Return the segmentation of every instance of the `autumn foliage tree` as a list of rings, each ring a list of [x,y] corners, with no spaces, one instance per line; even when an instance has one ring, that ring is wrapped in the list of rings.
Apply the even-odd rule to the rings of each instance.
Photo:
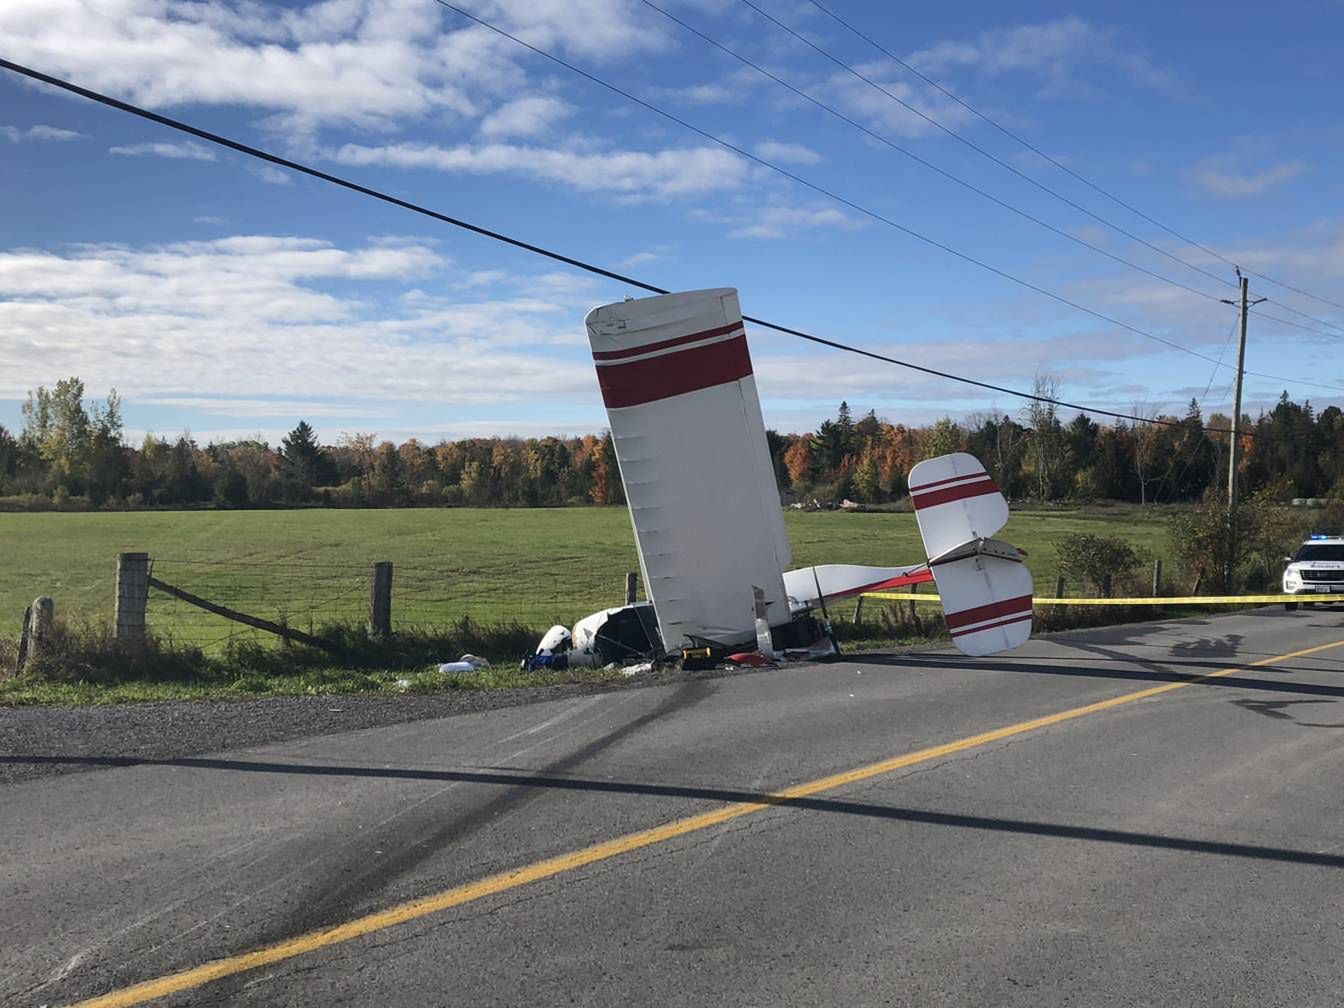
[[[426,444],[413,438],[397,444],[370,433],[345,433],[324,445],[312,426],[301,420],[274,448],[259,438],[200,444],[189,434],[145,436],[137,446],[124,443],[121,401],[113,391],[103,402],[89,401],[77,377],[34,391],[23,408],[23,427],[16,435],[0,427],[0,507],[135,507],[327,505],[350,507],[439,506],[581,506],[625,503],[611,434],[532,438],[482,437]],[[801,499],[854,499],[869,505],[900,501],[908,494],[909,473],[920,460],[955,451],[974,453],[1010,498],[1050,501],[1108,499],[1141,503],[1196,502],[1226,483],[1229,418],[1215,414],[1204,419],[1199,403],[1190,401],[1182,418],[1163,414],[1161,424],[1097,421],[1085,415],[1062,417],[1054,404],[1040,401],[1015,416],[994,410],[957,420],[948,415],[922,425],[894,422],[871,411],[857,416],[846,401],[811,432],[767,432],[767,443],[780,489]],[[1300,497],[1344,498],[1344,412],[1334,405],[1318,412],[1285,396],[1258,418],[1244,417],[1240,480],[1246,492],[1274,502]],[[1058,386],[1047,377],[1037,384],[1044,398],[1057,398]]]

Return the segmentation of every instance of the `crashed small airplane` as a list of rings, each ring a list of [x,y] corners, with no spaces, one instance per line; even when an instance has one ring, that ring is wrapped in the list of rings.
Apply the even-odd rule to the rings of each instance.
[[[1006,501],[979,461],[964,452],[922,461],[910,471],[908,483],[927,559],[913,566],[893,567],[832,564],[788,570],[791,558],[737,293],[721,288],[627,300],[593,309],[585,320],[636,539],[647,602],[607,609],[580,620],[573,628],[552,627],[527,663],[534,666],[602,665],[614,661],[675,655],[718,658],[749,650],[767,659],[817,657],[838,653],[830,634],[827,602],[861,593],[936,581],[953,642],[963,653],[978,657],[1017,647],[1030,638],[1033,584],[1019,549],[991,538],[1009,519]]]

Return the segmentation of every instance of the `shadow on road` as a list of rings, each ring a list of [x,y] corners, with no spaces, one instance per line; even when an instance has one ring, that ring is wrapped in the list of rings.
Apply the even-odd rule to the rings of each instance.
[[[1089,657],[1086,661],[1114,663],[1111,667],[1072,666],[1021,659],[959,659],[954,667],[958,670],[974,670],[1155,683],[1181,682],[1228,688],[1340,698],[1344,698],[1344,686],[1263,679],[1237,675],[1207,678],[1207,672],[1227,668],[1227,662],[1190,662],[1170,663],[1207,671],[1186,673],[1144,662],[1145,667],[1133,667],[1137,661],[1132,655]],[[943,670],[949,668],[946,656],[893,655],[889,656],[864,656],[861,660],[865,664],[897,668]],[[1256,670],[1291,674],[1293,670],[1257,665]]]
[[[1194,853],[1344,869],[1344,854],[1338,854],[1065,824],[960,814],[815,797],[794,798],[747,790],[498,772],[320,765],[205,758],[154,759],[111,756],[70,757],[1,755],[0,762],[77,763],[109,767],[158,766],[240,772],[468,783],[514,788],[677,797],[716,802],[784,807],[826,813],[850,815],[920,825],[954,827],[993,832],[1089,841]]]
[[[1287,708],[1298,705],[1311,704],[1334,703],[1339,701],[1332,699],[1268,701],[1244,698],[1230,701],[1232,704],[1276,720],[1286,720],[1303,727],[1320,728],[1344,728],[1344,723],[1326,723],[1299,721]]]

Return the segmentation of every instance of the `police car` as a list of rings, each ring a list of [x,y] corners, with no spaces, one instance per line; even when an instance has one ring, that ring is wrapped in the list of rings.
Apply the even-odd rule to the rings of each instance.
[[[1331,602],[1344,602],[1344,537],[1315,533],[1303,542],[1294,557],[1284,557],[1287,562],[1282,581],[1283,593],[1302,596],[1304,604],[1312,605],[1314,601]],[[1285,609],[1296,610],[1299,602],[1285,602]]]

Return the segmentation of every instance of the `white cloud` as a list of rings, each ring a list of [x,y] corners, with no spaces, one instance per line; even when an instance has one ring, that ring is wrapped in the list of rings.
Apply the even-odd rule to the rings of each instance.
[[[705,83],[684,88],[671,90],[669,94],[695,104],[714,104],[727,102],[733,100],[736,96],[735,90],[723,84]]]
[[[598,401],[591,365],[572,349],[584,340],[581,316],[594,297],[590,290],[569,290],[546,274],[529,280],[519,294],[472,300],[432,291],[417,298],[399,299],[386,288],[429,280],[450,287],[459,274],[436,250],[420,241],[374,242],[348,250],[311,238],[253,235],[139,248],[111,245],[83,246],[60,252],[15,249],[0,255],[0,398],[22,398],[27,389],[78,373],[92,389],[118,388],[129,399],[349,400],[353,402],[427,402],[450,410],[562,393],[568,402]],[[275,406],[258,406],[258,416]]]
[[[0,4],[0,37],[5,39],[7,56],[144,105],[166,107],[191,104],[240,105],[277,114],[276,126],[305,129],[334,124],[377,126],[439,114],[475,116],[483,97],[516,92],[525,79],[522,48],[426,0],[323,0],[287,6],[248,2],[233,6],[172,0],[7,0]],[[598,61],[649,51],[664,44],[660,28],[624,0],[495,0],[474,6],[474,11],[537,46]]]
[[[363,419],[387,418],[393,415],[386,405],[376,406],[290,399],[264,399],[239,397],[167,396],[150,396],[138,397],[134,405],[174,408],[212,416],[247,416],[261,418],[285,417]]]
[[[1300,160],[1275,164],[1257,173],[1240,173],[1207,164],[1192,171],[1192,177],[1196,184],[1210,194],[1224,198],[1243,198],[1258,195],[1301,174],[1307,166]]]
[[[110,154],[124,156],[156,156],[173,159],[184,159],[206,161],[216,161],[215,151],[192,141],[183,142],[145,142],[128,145],[115,146],[108,149]]]
[[[794,207],[773,205],[760,207],[745,217],[721,219],[736,225],[727,234],[731,238],[783,239],[793,236],[800,231],[833,228],[843,230],[855,230],[864,226],[863,222],[856,220],[834,207]]]
[[[0,125],[0,137],[16,143],[27,141],[66,142],[86,138],[86,135],[78,132],[41,124],[24,129],[10,125]]]
[[[481,134],[493,139],[516,137],[530,138],[548,133],[558,122],[573,113],[573,108],[563,101],[552,96],[528,96],[508,102],[485,117],[481,124]]]
[[[248,162],[244,165],[248,171],[263,182],[268,184],[285,186],[293,184],[293,174],[270,164]]]
[[[822,97],[857,118],[865,120],[877,130],[908,137],[922,137],[937,131],[930,119],[951,130],[974,119],[971,112],[930,87],[917,88],[906,81],[909,74],[889,59],[859,64],[855,68],[867,81],[844,71],[833,74],[820,90]]]
[[[500,270],[484,270],[472,272],[459,284],[466,288],[484,287],[495,286],[509,279],[510,275],[506,271]]]
[[[825,160],[819,153],[801,144],[768,140],[755,145],[754,152],[760,157],[768,161],[801,164],[815,164]]]
[[[347,165],[377,165],[479,174],[515,174],[549,182],[558,182],[583,191],[666,198],[692,195],[739,187],[746,178],[746,161],[724,150],[706,147],[664,149],[653,153],[638,151],[611,151],[591,153],[514,144],[459,145],[450,147],[419,143],[401,143],[374,147],[348,143],[332,153],[334,160]]]
[[[1029,73],[1045,78],[1050,89],[1060,94],[1073,82],[1079,70],[1104,65],[1118,68],[1137,83],[1163,90],[1175,88],[1175,77],[1154,64],[1131,44],[1117,38],[1114,32],[1096,26],[1075,14],[1050,21],[991,29],[981,32],[972,41],[956,40],[938,42],[910,55],[906,61],[934,78],[968,67],[989,77],[1009,73]]]

